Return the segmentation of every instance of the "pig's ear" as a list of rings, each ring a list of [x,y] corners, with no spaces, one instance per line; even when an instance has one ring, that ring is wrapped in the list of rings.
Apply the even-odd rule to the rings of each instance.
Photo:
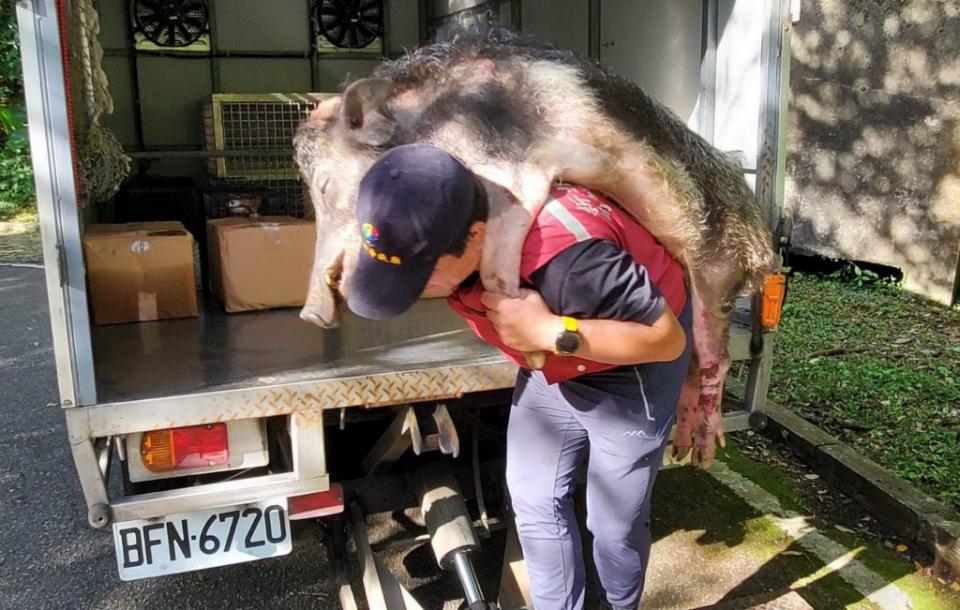
[[[385,145],[393,138],[396,127],[396,122],[387,108],[387,102],[395,87],[392,82],[385,79],[365,78],[352,83],[344,92],[340,108],[340,117],[350,137],[359,143],[377,147]]]
[[[309,121],[321,124],[328,122],[337,112],[340,106],[341,100],[341,96],[337,96],[326,99],[321,102],[310,112],[308,117]]]

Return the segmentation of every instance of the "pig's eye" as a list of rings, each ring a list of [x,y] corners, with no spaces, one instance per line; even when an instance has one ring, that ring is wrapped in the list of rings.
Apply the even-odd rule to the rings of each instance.
[[[324,182],[321,188],[321,197],[324,197],[327,191],[327,187],[329,186],[331,180],[329,178],[324,181]]]

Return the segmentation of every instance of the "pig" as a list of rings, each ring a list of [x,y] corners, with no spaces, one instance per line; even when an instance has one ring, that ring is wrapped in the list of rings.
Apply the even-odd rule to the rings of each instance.
[[[360,178],[381,153],[392,146],[414,142],[432,143],[455,155],[481,179],[490,201],[488,236],[481,264],[481,279],[486,289],[510,296],[518,294],[521,245],[553,182],[577,183],[608,195],[647,228],[686,269],[694,311],[694,360],[680,399],[673,456],[681,460],[692,450],[692,463],[709,468],[718,443],[724,445],[719,406],[730,361],[727,349],[729,315],[736,296],[756,291],[773,264],[772,240],[763,214],[738,165],[687,127],[678,117],[629,81],[586,58],[507,32],[495,31],[483,36],[460,35],[446,42],[427,45],[377,67],[372,76],[350,84],[339,98],[328,99],[299,128],[294,139],[295,158],[316,210],[317,242],[308,298],[300,317],[328,329],[338,322],[338,293],[343,294],[360,249],[354,209]]]

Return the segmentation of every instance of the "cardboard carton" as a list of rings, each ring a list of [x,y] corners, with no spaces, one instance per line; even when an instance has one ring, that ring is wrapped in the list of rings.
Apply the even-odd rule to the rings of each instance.
[[[263,216],[255,219],[235,217],[208,220],[207,227],[210,290],[223,304],[227,312],[232,312],[302,306],[306,298],[313,255],[315,236],[315,225],[311,222],[287,216]]]
[[[194,268],[194,239],[180,222],[161,221],[140,223],[91,225],[82,239],[86,264],[89,301],[94,322],[100,325],[198,316],[198,312]]]

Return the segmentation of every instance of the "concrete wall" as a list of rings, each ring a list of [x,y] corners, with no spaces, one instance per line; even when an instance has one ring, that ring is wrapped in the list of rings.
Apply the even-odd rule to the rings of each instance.
[[[907,287],[944,303],[955,299],[958,252],[960,248],[960,0],[803,0],[800,20],[793,34],[787,200],[795,215],[794,245],[805,251],[833,257],[891,265],[903,269]]]

